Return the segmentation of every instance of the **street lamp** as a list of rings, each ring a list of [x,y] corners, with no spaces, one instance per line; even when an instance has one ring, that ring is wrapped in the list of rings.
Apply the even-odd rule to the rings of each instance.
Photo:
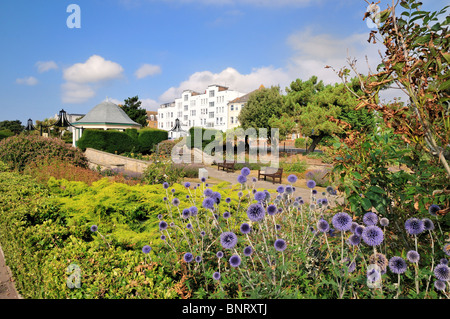
[[[67,113],[62,109],[59,113],[58,119],[57,120],[55,124],[45,125],[44,126],[41,122],[40,129],[40,135],[43,136],[43,127],[48,128],[54,126],[54,127],[65,128],[69,126],[74,126],[68,121],[67,117]],[[36,130],[36,129],[31,119],[29,119],[26,127],[25,130],[30,131]]]

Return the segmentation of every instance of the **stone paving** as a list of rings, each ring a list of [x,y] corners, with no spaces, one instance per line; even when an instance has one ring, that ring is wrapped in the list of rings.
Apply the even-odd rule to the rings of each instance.
[[[5,263],[4,255],[2,250],[0,246],[0,299],[21,299],[15,288],[10,269],[9,268]]]

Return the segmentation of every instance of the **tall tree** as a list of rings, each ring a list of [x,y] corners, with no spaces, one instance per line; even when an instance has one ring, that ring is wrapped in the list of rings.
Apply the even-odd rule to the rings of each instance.
[[[122,106],[122,108],[133,121],[142,125],[142,127],[146,127],[148,125],[147,118],[147,113],[145,109],[141,108],[141,100],[140,102],[138,96],[134,96],[123,101],[126,103]]]
[[[0,130],[9,130],[14,133],[17,134],[23,131],[24,130],[24,126],[22,125],[21,121],[18,120],[10,121],[7,120],[5,121],[0,122]]]
[[[272,138],[270,134],[272,128],[270,119],[274,116],[280,118],[284,111],[284,103],[283,96],[281,95],[279,86],[273,86],[269,88],[262,87],[250,95],[248,101],[242,109],[238,117],[239,122],[241,123],[241,127],[245,130],[249,128],[255,128],[258,133],[258,128],[264,128],[268,130],[268,138]]]
[[[298,79],[292,82],[290,87],[286,88],[287,95],[285,97],[286,112],[294,119],[303,135],[308,136],[313,140],[306,152],[313,152],[318,144],[324,137],[336,134],[340,135],[345,133],[344,126],[349,126],[359,131],[372,130],[374,126],[373,116],[364,110],[354,110],[358,102],[355,96],[348,92],[344,84],[324,85],[316,76],[312,76],[309,80],[305,81]],[[357,91],[359,84],[357,79],[353,79],[349,84]]]

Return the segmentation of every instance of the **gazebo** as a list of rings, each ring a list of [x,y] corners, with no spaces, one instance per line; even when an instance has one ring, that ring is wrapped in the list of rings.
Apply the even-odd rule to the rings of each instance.
[[[184,130],[181,128],[181,124],[178,118],[175,121],[175,125],[172,129],[168,131],[169,133],[169,137],[172,139],[178,139],[179,137],[183,137],[188,135],[188,132]]]
[[[118,130],[123,131],[128,128],[140,129],[141,125],[131,120],[127,114],[117,105],[109,101],[104,101],[96,106],[77,122],[71,123],[74,128],[73,137],[73,146],[76,146],[76,142],[81,138],[84,129]]]

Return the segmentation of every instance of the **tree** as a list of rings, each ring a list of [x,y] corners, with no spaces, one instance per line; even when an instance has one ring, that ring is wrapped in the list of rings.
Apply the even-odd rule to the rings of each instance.
[[[347,91],[344,84],[324,85],[316,76],[312,76],[309,80],[305,81],[298,79],[292,82],[290,87],[286,88],[285,104],[287,113],[295,120],[302,134],[310,137],[312,141],[306,153],[313,152],[318,144],[324,137],[336,134],[341,135],[345,135],[344,127],[351,127],[359,131],[372,130],[374,126],[374,122],[373,117],[366,110],[360,111],[355,110],[357,103],[357,99],[351,93]],[[359,86],[358,82],[355,78],[350,84],[356,91]]]
[[[19,120],[9,121],[8,120],[0,122],[0,130],[9,130],[14,133],[17,134],[23,131],[24,129],[24,127]]]
[[[450,39],[448,28],[450,19],[448,15],[440,23],[438,17],[446,12],[448,5],[438,12],[429,12],[421,10],[421,2],[413,0],[403,0],[399,3],[403,10],[400,15],[395,14],[398,8],[398,2],[380,13],[380,23],[378,29],[370,32],[368,42],[382,42],[386,50],[377,69],[377,73],[369,72],[368,76],[364,77],[360,76],[356,69],[356,62],[349,59],[349,66],[358,75],[362,89],[361,94],[350,90],[359,100],[358,109],[364,108],[379,113],[388,127],[392,128],[407,144],[421,149],[438,160],[445,169],[446,173],[450,178],[450,166],[445,155],[450,146],[450,86],[449,71],[450,55],[449,51]],[[379,99],[379,93],[386,85],[402,90],[409,98],[407,106],[395,102],[381,103]],[[349,68],[342,68],[338,74],[345,84],[350,72]]]
[[[248,101],[242,109],[238,117],[239,122],[241,123],[241,127],[245,130],[249,128],[255,128],[258,133],[259,128],[264,128],[268,130],[268,138],[270,139],[272,126],[270,120],[273,116],[277,118],[281,117],[284,111],[284,103],[283,96],[281,95],[279,86],[273,86],[270,88],[266,88],[262,87],[250,95]]]
[[[142,125],[142,127],[146,127],[148,125],[147,120],[147,114],[146,110],[141,108],[141,100],[140,102],[138,96],[135,96],[124,100],[125,104],[121,107],[130,118],[131,119],[137,123]]]

